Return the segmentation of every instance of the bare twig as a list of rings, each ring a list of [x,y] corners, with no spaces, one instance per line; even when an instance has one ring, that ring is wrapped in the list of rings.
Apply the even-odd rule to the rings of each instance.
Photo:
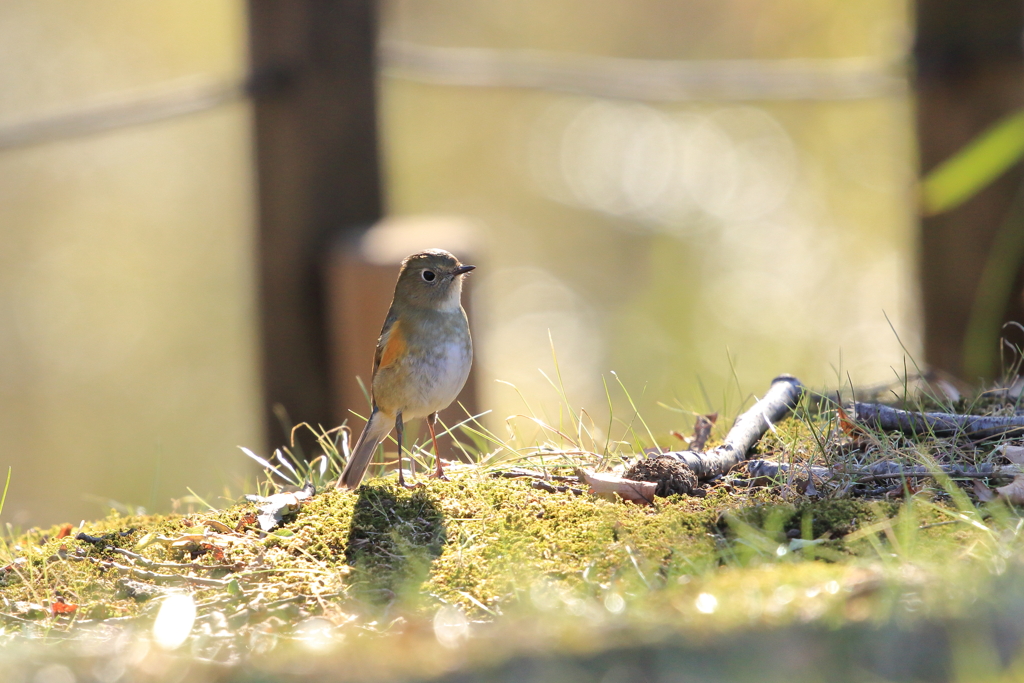
[[[495,472],[491,474],[492,477],[501,478],[524,478],[545,479],[547,478],[543,472],[519,468],[513,468],[506,471]]]
[[[724,444],[707,452],[677,451],[662,454],[682,461],[699,479],[704,480],[724,474],[746,459],[747,453],[752,447],[775,423],[784,419],[797,404],[803,391],[802,385],[797,378],[787,375],[783,375],[774,379],[768,393],[750,409],[738,417],[734,425],[727,435]]]
[[[190,584],[224,588],[228,586],[230,581],[191,576],[172,574],[161,574],[114,562],[85,557],[81,558],[69,557],[68,559],[81,561],[86,560],[91,561],[106,569],[115,571],[123,575],[145,581],[149,581],[155,584]]]
[[[854,418],[865,425],[885,431],[894,431],[912,435],[924,435],[947,436],[962,435],[968,438],[978,440],[1007,436],[1017,436],[1024,435],[1024,416],[984,416],[966,415],[932,412],[912,412],[894,408],[879,403],[853,403]]]
[[[1024,468],[1018,465],[997,466],[990,464],[983,464],[976,467],[965,467],[954,465],[945,465],[937,467],[917,466],[903,466],[890,462],[885,462],[874,465],[866,470],[851,471],[846,473],[858,483],[891,479],[916,478],[946,476],[955,479],[1014,477],[1024,473]]]
[[[562,485],[553,485],[541,480],[536,480],[531,482],[531,488],[543,490],[551,493],[564,492],[571,492],[575,495],[582,495],[583,490]]]
[[[828,478],[833,476],[834,472],[830,469],[818,466],[792,465],[771,460],[753,459],[746,462],[746,468],[751,478],[772,478],[780,474],[788,474],[791,469],[798,473],[806,473],[808,469],[813,476],[821,478]]]
[[[107,546],[106,550],[120,554],[132,560],[145,567],[152,569],[174,569],[203,571],[224,570],[234,571],[237,568],[233,565],[205,565],[197,563],[180,563],[158,562],[148,559],[136,553],[120,548]]]
[[[127,566],[112,562],[104,563],[105,567],[116,570],[120,573],[142,580],[150,581],[156,584],[191,584],[223,588],[228,587],[229,581],[192,576],[187,576],[171,574],[161,574],[131,566]]]
[[[985,478],[1011,478],[1024,473],[1024,468],[1019,465],[998,466],[990,464],[983,464],[976,467],[964,467],[955,465],[931,466],[905,466],[892,462],[884,461],[865,469],[841,471],[820,467],[810,467],[812,475],[823,479],[846,475],[858,483],[907,478],[920,478],[940,476],[947,476],[954,479]],[[792,467],[788,464],[769,460],[749,460],[746,466],[751,478],[771,478],[783,473],[788,473]],[[800,466],[793,466],[795,472],[805,472],[807,468]]]

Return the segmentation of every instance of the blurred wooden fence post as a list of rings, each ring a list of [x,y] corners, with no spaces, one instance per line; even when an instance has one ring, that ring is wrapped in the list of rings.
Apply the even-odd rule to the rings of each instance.
[[[368,0],[249,0],[251,51],[259,193],[259,270],[265,400],[269,444],[273,447],[284,443],[287,437],[274,414],[275,406],[284,406],[292,422],[332,425],[332,391],[324,296],[320,279],[321,253],[339,232],[359,230],[376,222],[381,213],[381,191],[377,154],[374,51],[376,39],[375,3]]]

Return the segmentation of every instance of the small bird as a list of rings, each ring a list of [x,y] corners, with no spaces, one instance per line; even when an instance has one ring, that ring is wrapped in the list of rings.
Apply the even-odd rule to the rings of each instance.
[[[405,486],[402,466],[403,430],[404,422],[425,416],[433,445],[437,465],[433,477],[444,477],[435,434],[436,413],[452,403],[466,383],[472,362],[472,343],[466,314],[461,304],[462,278],[476,267],[461,264],[455,256],[441,249],[429,249],[409,256],[402,262],[392,303],[379,336],[373,363],[371,386],[372,410],[368,421],[354,446],[347,464],[336,484],[337,488],[354,489],[359,485],[378,444],[395,428],[399,449],[399,484]]]

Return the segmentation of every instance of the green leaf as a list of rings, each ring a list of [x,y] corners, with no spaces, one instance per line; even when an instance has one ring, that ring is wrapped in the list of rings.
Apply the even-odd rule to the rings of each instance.
[[[1024,109],[1003,119],[982,133],[926,176],[923,182],[923,203],[926,214],[933,215],[955,208],[978,193],[1024,157]]]

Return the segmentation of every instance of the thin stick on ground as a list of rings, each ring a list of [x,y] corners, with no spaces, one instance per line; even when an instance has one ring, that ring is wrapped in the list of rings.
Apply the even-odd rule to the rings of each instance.
[[[832,470],[821,467],[810,467],[812,476],[824,479],[835,477],[850,477],[856,484],[882,480],[906,479],[945,476],[955,479],[1002,478],[1012,478],[1024,473],[1024,467],[1017,465],[1004,465],[982,464],[975,467],[966,467],[954,465],[945,465],[936,467],[916,466],[905,466],[887,460],[865,468],[854,470]],[[749,460],[746,468],[752,478],[772,478],[789,472],[791,468],[789,464],[770,460]],[[798,466],[796,470],[803,474],[808,468]]]
[[[663,454],[679,461],[692,471],[700,481],[723,475],[745,460],[749,451],[773,425],[788,416],[798,403],[803,391],[802,385],[796,377],[783,375],[774,379],[768,393],[752,407],[738,417],[734,425],[727,435],[723,444],[707,452],[675,451]]]
[[[870,427],[889,432],[898,432],[910,435],[923,435],[946,436],[960,435],[973,440],[981,440],[1006,436],[1017,436],[1024,435],[1024,416],[984,416],[966,415],[932,412],[917,412],[907,411],[879,404],[858,402],[853,404],[853,416],[856,421]]]

